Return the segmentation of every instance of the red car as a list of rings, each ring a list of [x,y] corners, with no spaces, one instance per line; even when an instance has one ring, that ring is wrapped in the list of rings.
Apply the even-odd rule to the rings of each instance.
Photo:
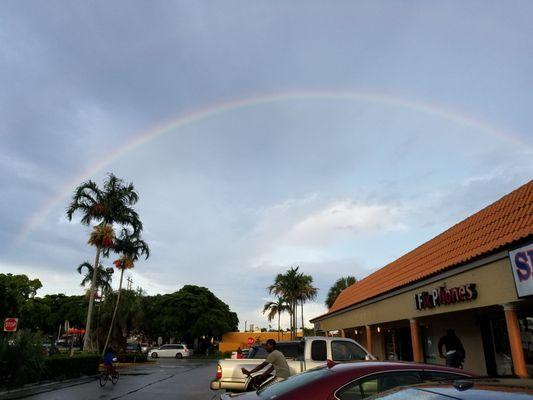
[[[449,368],[444,366],[415,363],[395,362],[365,361],[361,362],[337,364],[333,366],[316,368],[300,374],[292,376],[286,380],[266,387],[256,392],[250,392],[238,394],[222,394],[220,399],[257,400],[286,400],[305,399],[328,400],[356,400],[365,398],[399,386],[412,385],[434,380],[451,380],[477,376],[476,374],[460,369]]]

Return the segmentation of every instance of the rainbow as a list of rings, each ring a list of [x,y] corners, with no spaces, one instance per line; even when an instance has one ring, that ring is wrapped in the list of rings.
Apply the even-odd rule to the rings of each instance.
[[[112,151],[99,161],[67,182],[30,217],[22,226],[15,238],[14,244],[21,244],[32,231],[43,223],[52,209],[72,192],[73,188],[77,186],[80,182],[88,179],[116,160],[136,148],[161,136],[174,132],[188,125],[226,113],[278,102],[320,100],[329,100],[373,103],[416,111],[440,118],[491,136],[500,140],[531,150],[531,145],[515,134],[463,113],[425,102],[419,102],[392,95],[372,92],[348,91],[296,91],[278,93],[262,94],[215,104],[185,114],[138,134],[127,144]]]

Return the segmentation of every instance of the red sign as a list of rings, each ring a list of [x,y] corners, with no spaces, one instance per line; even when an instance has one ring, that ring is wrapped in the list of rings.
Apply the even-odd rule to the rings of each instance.
[[[4,331],[9,332],[14,332],[17,330],[18,318],[6,318],[4,322]]]
[[[81,335],[85,334],[85,329],[71,328],[66,332],[69,334],[77,335]]]
[[[247,344],[250,346],[252,346],[255,342],[254,338],[253,337],[249,337],[247,340]]]
[[[478,295],[477,289],[475,283],[471,283],[453,288],[440,287],[430,291],[426,291],[415,294],[415,305],[418,310],[431,309],[440,306],[448,305],[466,301],[475,300]]]

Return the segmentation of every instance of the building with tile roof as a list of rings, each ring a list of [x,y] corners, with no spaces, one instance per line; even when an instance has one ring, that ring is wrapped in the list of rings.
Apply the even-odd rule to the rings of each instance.
[[[527,376],[533,370],[533,180],[512,192],[344,290],[327,313],[312,319],[318,332],[337,332],[344,336],[353,337],[382,359],[410,360],[442,363],[439,353],[439,340],[448,329],[455,329],[466,350],[465,367],[483,374]]]

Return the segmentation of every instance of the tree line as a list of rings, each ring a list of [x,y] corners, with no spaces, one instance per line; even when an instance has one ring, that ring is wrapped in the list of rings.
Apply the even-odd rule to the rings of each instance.
[[[94,341],[96,348],[102,348],[108,334],[108,328],[115,314],[114,329],[108,342],[116,349],[124,348],[128,337],[136,336],[151,342],[156,342],[160,336],[164,342],[175,341],[184,341],[192,344],[207,341],[212,338],[220,338],[224,333],[237,330],[238,322],[237,315],[221,300],[206,288],[192,285],[186,285],[176,292],[162,295],[148,296],[140,289],[131,290],[123,288],[117,314],[115,308],[118,292],[109,291],[104,298],[96,299],[93,326]],[[50,340],[55,340],[60,332],[64,333],[65,320],[69,322],[70,327],[84,327],[89,300],[89,295],[70,296],[59,294],[46,295],[41,297],[37,296],[37,292],[42,286],[38,279],[31,280],[25,275],[0,274],[0,319],[15,316],[19,317],[19,328],[41,333]]]

